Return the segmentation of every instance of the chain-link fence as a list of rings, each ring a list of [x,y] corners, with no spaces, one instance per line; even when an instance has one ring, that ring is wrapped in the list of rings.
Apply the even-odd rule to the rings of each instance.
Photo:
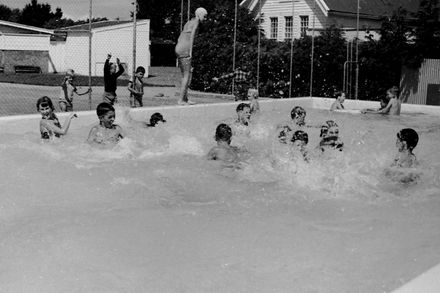
[[[104,83],[103,75],[104,64],[109,53],[111,54],[110,62],[116,63],[117,57],[125,71],[118,79],[118,86],[117,90],[118,102],[123,105],[129,105],[129,93],[127,85],[137,66],[143,66],[146,70],[145,76],[149,76],[150,62],[150,21],[143,19],[133,20],[105,20],[52,29],[30,26],[14,22],[0,21],[0,116],[8,115],[37,113],[36,104],[37,99],[43,96],[51,97],[57,111],[60,111],[59,102],[65,101],[66,92],[62,85],[68,72],[73,70],[75,74],[72,84],[76,86],[77,90],[73,97],[73,110],[77,111],[95,109],[97,104],[103,101]],[[89,15],[89,7],[85,6],[83,15]],[[73,1],[64,5],[76,5]],[[88,93],[90,87],[92,92]]]

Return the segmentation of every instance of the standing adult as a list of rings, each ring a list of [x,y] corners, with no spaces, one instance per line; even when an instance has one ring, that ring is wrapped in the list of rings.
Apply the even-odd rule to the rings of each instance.
[[[187,94],[189,85],[191,80],[192,70],[191,62],[193,45],[195,36],[199,23],[203,21],[206,17],[207,13],[206,9],[200,7],[195,10],[195,17],[190,20],[185,24],[176,44],[175,50],[178,60],[178,65],[180,69],[182,77],[181,87],[180,92],[178,103],[184,105],[192,104],[188,99]]]

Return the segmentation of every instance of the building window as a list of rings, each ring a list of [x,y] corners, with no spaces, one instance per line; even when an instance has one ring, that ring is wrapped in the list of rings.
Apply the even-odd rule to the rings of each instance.
[[[300,24],[301,34],[302,36],[306,35],[307,29],[308,31],[309,23],[309,16],[300,16]]]
[[[293,29],[293,20],[292,16],[286,16],[285,19],[285,39],[292,39]]]
[[[277,39],[278,37],[278,18],[276,17],[272,17],[274,18],[270,18],[270,38],[273,39]]]

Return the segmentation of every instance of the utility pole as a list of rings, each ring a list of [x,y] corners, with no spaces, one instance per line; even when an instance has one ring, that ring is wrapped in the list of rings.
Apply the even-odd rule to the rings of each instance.
[[[136,38],[137,18],[137,0],[134,0],[133,5],[134,5],[133,14],[133,45],[132,68],[133,76],[134,78],[136,67]]]
[[[89,89],[89,110],[93,109],[92,108],[92,94],[90,90],[91,89],[91,85],[92,65],[92,0],[90,0],[89,11],[89,65],[89,77],[88,81]]]
[[[359,4],[359,0],[357,0],[357,22],[356,41],[356,52],[355,61],[356,65],[355,80],[355,98],[357,101],[358,97],[358,90],[359,72],[359,62],[358,58],[359,44],[359,8],[360,10]]]

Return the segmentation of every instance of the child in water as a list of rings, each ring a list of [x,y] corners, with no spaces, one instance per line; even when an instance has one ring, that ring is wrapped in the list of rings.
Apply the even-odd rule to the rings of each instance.
[[[293,130],[301,128],[305,125],[305,121],[306,113],[305,109],[299,106],[295,106],[291,111],[291,120],[282,124],[278,125],[276,129],[277,133],[278,141],[281,143],[286,144],[290,142],[291,142],[292,134],[293,134]]]
[[[218,145],[214,147],[208,152],[207,157],[210,160],[218,160],[231,163],[238,159],[237,149],[230,145],[232,136],[232,131],[230,127],[226,124],[222,123],[217,126],[215,135],[215,139]]]
[[[105,145],[110,144],[114,144],[118,143],[120,139],[124,137],[121,126],[114,124],[115,116],[115,110],[112,105],[104,102],[98,105],[96,110],[99,120],[99,124],[91,128],[87,141],[87,142],[95,144],[100,144]]]
[[[321,140],[319,144],[319,149],[324,152],[327,149],[332,149],[342,151],[344,143],[340,140],[339,135],[339,128],[337,124],[332,120],[328,120],[330,121],[327,121],[322,125],[320,134]]]
[[[419,138],[417,133],[414,129],[408,128],[400,130],[397,134],[396,146],[398,150],[398,152],[391,166],[392,167],[410,168],[415,166],[417,163],[416,157],[413,153],[413,150],[417,145]]]
[[[308,134],[302,130],[298,130],[293,134],[291,139],[292,145],[292,149],[293,153],[298,152],[302,155],[303,159],[307,162],[309,161],[308,154],[306,148],[306,147],[308,143]]]
[[[54,112],[54,107],[52,102],[50,98],[45,95],[37,100],[36,106],[42,117],[40,121],[40,131],[42,139],[50,139],[55,137],[59,137],[66,134],[69,128],[72,119],[78,116],[76,114],[72,114],[67,117],[63,128],[58,119],[58,118]]]
[[[248,99],[250,102],[250,112],[251,114],[255,114],[259,112],[260,110],[259,104],[258,101],[258,90],[253,88],[249,88],[248,91],[247,95]]]
[[[336,99],[331,106],[330,111],[340,110],[344,110],[343,102],[345,101],[345,92],[339,91],[335,93]]]
[[[417,166],[417,161],[416,157],[413,153],[413,149],[417,146],[419,138],[417,133],[414,129],[408,128],[400,130],[397,134],[396,146],[398,150],[397,154],[393,162],[390,167],[385,169],[385,176],[394,181],[405,184],[411,184],[416,183],[420,178],[421,173],[413,168]]]

